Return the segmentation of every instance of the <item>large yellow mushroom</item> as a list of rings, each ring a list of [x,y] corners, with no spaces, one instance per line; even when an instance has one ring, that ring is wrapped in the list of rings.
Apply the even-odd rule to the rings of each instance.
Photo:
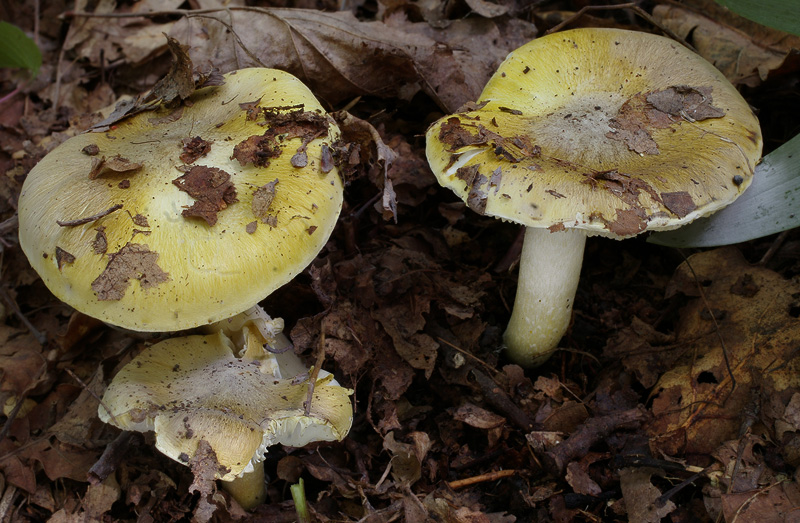
[[[20,243],[26,255],[53,294],[76,309],[111,324],[138,331],[174,331],[211,323],[244,311],[298,274],[313,260],[329,238],[342,206],[342,185],[330,151],[340,132],[308,89],[294,76],[274,69],[254,68],[226,74],[223,85],[198,89],[179,107],[165,106],[124,119],[105,132],[89,132],[73,137],[46,156],[27,176],[19,200]]]
[[[427,132],[427,158],[441,185],[454,191],[476,212],[526,225],[515,304],[504,338],[511,359],[527,367],[541,364],[555,349],[568,328],[587,235],[598,235],[621,239],[650,230],[674,229],[728,205],[749,186],[763,145],[758,121],[744,99],[714,66],[671,39],[645,33],[613,29],[575,29],[539,38],[512,52],[486,85],[477,103],[434,123]]]

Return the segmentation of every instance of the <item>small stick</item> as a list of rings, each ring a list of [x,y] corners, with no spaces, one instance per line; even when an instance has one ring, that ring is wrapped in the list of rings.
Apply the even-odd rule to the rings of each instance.
[[[518,473],[519,471],[512,469],[508,470],[501,470],[487,473],[459,480],[448,482],[448,486],[454,490],[479,483],[497,480],[512,476]]]
[[[533,422],[527,414],[511,400],[496,382],[488,376],[473,368],[472,373],[477,383],[485,395],[487,402],[497,408],[513,422],[513,423],[526,432],[533,430]]]
[[[758,265],[762,266],[766,266],[771,260],[778,251],[785,241],[790,231],[786,230],[781,232],[774,240],[769,248],[759,261]]]
[[[320,335],[320,339],[316,361],[312,372],[309,378],[309,381],[307,399],[304,403],[305,410],[304,415],[309,416],[310,415],[311,405],[316,383],[322,363],[323,363],[325,355],[325,333],[321,330]]]
[[[635,13],[659,29],[671,38],[677,41],[692,51],[697,52],[695,48],[673,31],[661,24],[648,13],[636,4],[635,2],[612,5],[589,5],[582,7],[579,11],[544,33],[548,35],[560,30],[580,17],[587,12],[592,11],[607,10],[630,9]]]
[[[696,473],[673,487],[657,498],[654,503],[656,507],[663,507],[670,499],[681,490],[706,475],[713,466],[709,466]]]
[[[90,389],[88,385],[75,374],[72,370],[68,368],[63,368],[74,380],[78,382],[80,386],[90,394],[93,398],[97,399],[99,403],[107,412],[116,426],[120,426],[121,425],[114,415],[112,411],[95,392]]]
[[[500,372],[491,365],[481,359],[470,352],[459,347],[445,339],[441,337],[437,336],[437,340],[455,350],[461,354],[465,356],[473,359],[479,363],[487,369],[487,370],[496,374]]]
[[[97,485],[101,483],[116,470],[124,457],[133,440],[134,435],[140,434],[132,431],[122,431],[115,440],[108,444],[99,459],[92,465],[87,474],[89,483],[93,485]]]
[[[67,221],[63,221],[57,220],[56,223],[60,226],[65,227],[70,226],[78,226],[93,222],[114,212],[122,208],[124,206],[121,204],[116,204],[108,209],[97,214],[87,217]]]
[[[11,425],[16,418],[24,403],[25,399],[27,396],[26,394],[16,398],[16,403],[14,407],[8,415],[6,420],[3,426],[0,430],[0,441],[4,440],[10,429]]]
[[[18,217],[16,214],[1,222],[0,223],[0,235],[4,235],[7,233],[14,231],[18,229]]]
[[[566,468],[567,464],[575,458],[586,453],[591,445],[606,438],[613,432],[617,430],[638,428],[645,420],[648,412],[641,406],[639,407],[602,416],[591,418],[577,428],[568,438],[546,453],[543,457],[549,470],[563,472]]]

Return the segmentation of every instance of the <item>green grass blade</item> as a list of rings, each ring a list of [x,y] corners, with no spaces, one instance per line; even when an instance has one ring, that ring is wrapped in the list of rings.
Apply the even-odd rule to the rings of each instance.
[[[752,184],[734,203],[707,218],[702,218],[680,229],[652,234],[647,242],[674,247],[707,247],[734,244],[769,235],[800,226],[800,134],[779,148],[766,156],[756,168]]]
[[[304,484],[303,478],[299,478],[298,483],[290,486],[290,490],[295,506],[296,512],[298,519],[298,523],[311,523],[312,520],[308,508],[305,495]]]
[[[800,36],[800,3],[796,0],[716,0],[719,4],[744,17],[757,23]]]
[[[38,73],[42,63],[42,56],[40,51],[36,44],[18,27],[0,20],[0,67],[9,68],[17,68],[29,70],[34,78]]]

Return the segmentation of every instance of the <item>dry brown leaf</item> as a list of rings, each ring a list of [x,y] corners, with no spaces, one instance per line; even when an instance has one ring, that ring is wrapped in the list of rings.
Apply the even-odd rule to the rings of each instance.
[[[505,418],[486,410],[471,403],[467,402],[457,408],[453,414],[454,419],[465,423],[473,427],[481,429],[490,429],[498,427],[505,423]]]
[[[767,444],[762,438],[752,435],[745,435],[741,439],[728,441],[723,444],[713,453],[713,457],[719,461],[726,472],[720,479],[721,485],[727,493],[753,492],[765,485],[776,481],[775,475],[766,465],[762,451],[763,447]],[[754,452],[754,447],[759,448]]]
[[[74,52],[77,56],[84,59],[94,67],[101,68],[112,62],[117,63],[121,61],[136,64],[150,57],[160,50],[166,49],[163,33],[168,33],[174,23],[154,24],[150,19],[143,17],[113,20],[106,18],[74,17],[71,23],[63,46],[65,50]],[[101,0],[94,5],[89,0],[80,0],[75,3],[75,12],[92,12],[98,14],[107,14],[117,11],[117,2],[113,0]],[[158,10],[174,8],[181,3],[174,0],[169,0],[159,4]]]
[[[35,387],[46,378],[47,363],[40,351],[27,349],[20,346],[18,352],[8,356],[0,356],[0,369],[2,373],[2,380],[0,380],[0,391],[7,392],[19,397]],[[21,339],[30,347],[35,347],[36,343],[32,336],[25,336]]]
[[[88,451],[82,448],[46,439],[40,439],[21,449],[19,456],[27,458],[30,462],[35,461],[40,462],[45,473],[50,480],[56,480],[62,478],[67,478],[77,481],[86,481],[88,472],[99,456],[99,452]]]
[[[791,36],[750,23],[747,32],[740,30],[729,14],[725,18],[724,11],[712,2],[701,1],[702,5],[695,10],[681,6],[661,4],[655,7],[652,15],[658,22],[684,38],[691,37],[689,42],[697,49],[698,53],[713,64],[735,85],[743,84],[753,87],[766,80],[770,72],[780,67],[793,47],[800,47],[800,38]],[[761,31],[756,31],[753,27],[758,27]]]
[[[470,9],[481,16],[488,18],[492,18],[504,15],[508,12],[508,7],[504,5],[500,5],[484,0],[465,0]]]
[[[102,515],[111,510],[112,506],[121,496],[121,491],[120,486],[114,475],[110,475],[102,482],[95,485],[89,485],[83,500],[82,508],[84,509],[88,521],[102,521]]]
[[[383,447],[391,453],[392,476],[395,482],[408,487],[412,485],[421,478],[421,462],[430,447],[430,440],[420,448],[419,441],[415,441],[415,445],[396,441],[394,437],[394,432],[389,432],[384,438]]]
[[[55,423],[50,427],[50,431],[55,435],[59,441],[76,446],[83,446],[87,448],[92,448],[98,446],[105,446],[106,441],[98,441],[93,437],[93,427],[98,423],[97,418],[98,399],[102,394],[105,386],[103,369],[101,365],[87,384],[86,388],[82,390],[78,398],[70,402],[67,412]]]
[[[425,326],[425,320],[423,313],[429,312],[429,302],[421,305],[417,299],[414,304],[404,303],[399,303],[395,305],[387,305],[371,312],[372,317],[379,322],[392,339],[396,351],[406,362],[414,368],[424,370],[427,378],[431,376],[437,357],[439,344],[426,334],[417,332]]]
[[[670,499],[660,507],[655,500],[663,494],[651,483],[650,478],[654,474],[663,476],[663,471],[647,468],[625,468],[619,471],[621,489],[628,515],[628,521],[642,523],[658,523],[675,509],[676,505]]]
[[[479,95],[485,83],[508,52],[533,38],[537,32],[532,24],[519,20],[471,18],[455,21],[448,26],[446,31],[433,28],[426,23],[413,23],[394,15],[385,22],[362,22],[348,11],[329,13],[312,10],[272,8],[251,10],[240,10],[181,19],[171,30],[170,35],[191,47],[190,55],[195,65],[210,64],[224,72],[245,67],[262,66],[278,68],[296,75],[331,105],[361,95],[409,99],[421,89],[449,113]]]
[[[673,366],[674,361],[682,352],[682,347],[674,344],[674,340],[672,336],[656,331],[651,325],[634,316],[629,327],[622,328],[608,340],[604,349],[604,355],[608,358],[614,360],[620,360],[627,370],[634,373],[639,381],[644,387],[649,388],[655,384],[662,373]]]
[[[567,465],[565,479],[576,493],[591,496],[597,496],[602,493],[602,489],[588,474],[583,464],[578,462],[572,462]]]
[[[757,490],[733,494],[723,494],[722,499],[722,509],[726,521],[755,522],[780,521],[786,522],[797,521],[800,502],[800,488],[797,483],[789,481],[781,481],[763,487]]]
[[[763,421],[769,425],[775,423],[800,386],[800,361],[795,355],[800,337],[800,323],[792,314],[793,296],[800,292],[800,284],[763,267],[749,265],[738,250],[731,247],[697,254],[689,258],[694,274],[685,263],[681,265],[669,285],[668,292],[696,293],[700,281],[711,313],[702,299],[695,299],[682,309],[675,336],[684,353],[681,364],[665,373],[654,389],[652,407],[654,419],[648,428],[653,448],[670,456],[685,452],[710,454],[723,442],[736,437],[752,401],[752,390],[760,391]],[[760,290],[751,296],[735,292],[737,281],[748,273]],[[732,392],[732,383],[720,337],[723,341],[736,387]],[[766,401],[777,404],[765,410]],[[712,313],[719,328],[718,333],[712,318]]]
[[[0,453],[2,453],[2,457],[0,457],[0,467],[6,482],[32,494],[37,490],[36,473],[35,469],[24,462],[16,453],[18,450],[17,445],[8,438],[5,438],[0,444]]]

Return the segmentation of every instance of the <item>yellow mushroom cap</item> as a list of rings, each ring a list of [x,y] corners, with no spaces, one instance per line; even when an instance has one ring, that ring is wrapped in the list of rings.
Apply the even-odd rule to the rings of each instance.
[[[119,371],[106,391],[98,411],[101,420],[126,430],[155,431],[157,448],[172,459],[186,464],[194,455],[201,440],[207,441],[215,452],[219,465],[225,469],[217,474],[218,479],[230,481],[253,468],[253,463],[263,460],[267,447],[276,444],[300,447],[315,441],[340,441],[347,435],[352,423],[351,390],[338,385],[331,375],[317,380],[308,417],[304,412],[308,389],[307,380],[278,378],[262,369],[258,362],[236,358],[233,353],[233,343],[221,332],[204,336],[196,335],[169,339],[147,348]]]
[[[323,247],[332,232],[342,204],[342,183],[331,160],[331,146],[340,133],[314,96],[297,78],[276,69],[252,68],[226,74],[224,85],[199,89],[178,108],[162,107],[122,120],[105,132],[84,133],[68,140],[42,159],[26,178],[19,201],[20,243],[30,262],[53,294],[78,310],[112,324],[139,331],[169,331],[195,327],[232,316],[252,306],[304,269]]]
[[[591,234],[625,238],[650,229],[673,229],[727,205],[748,187],[763,146],[759,124],[747,103],[718,70],[702,58],[671,39],[645,33],[613,29],[576,29],[541,37],[512,52],[485,86],[479,102],[434,123],[427,132],[427,158],[440,184],[453,190],[477,212],[514,221],[529,227],[582,229]]]

